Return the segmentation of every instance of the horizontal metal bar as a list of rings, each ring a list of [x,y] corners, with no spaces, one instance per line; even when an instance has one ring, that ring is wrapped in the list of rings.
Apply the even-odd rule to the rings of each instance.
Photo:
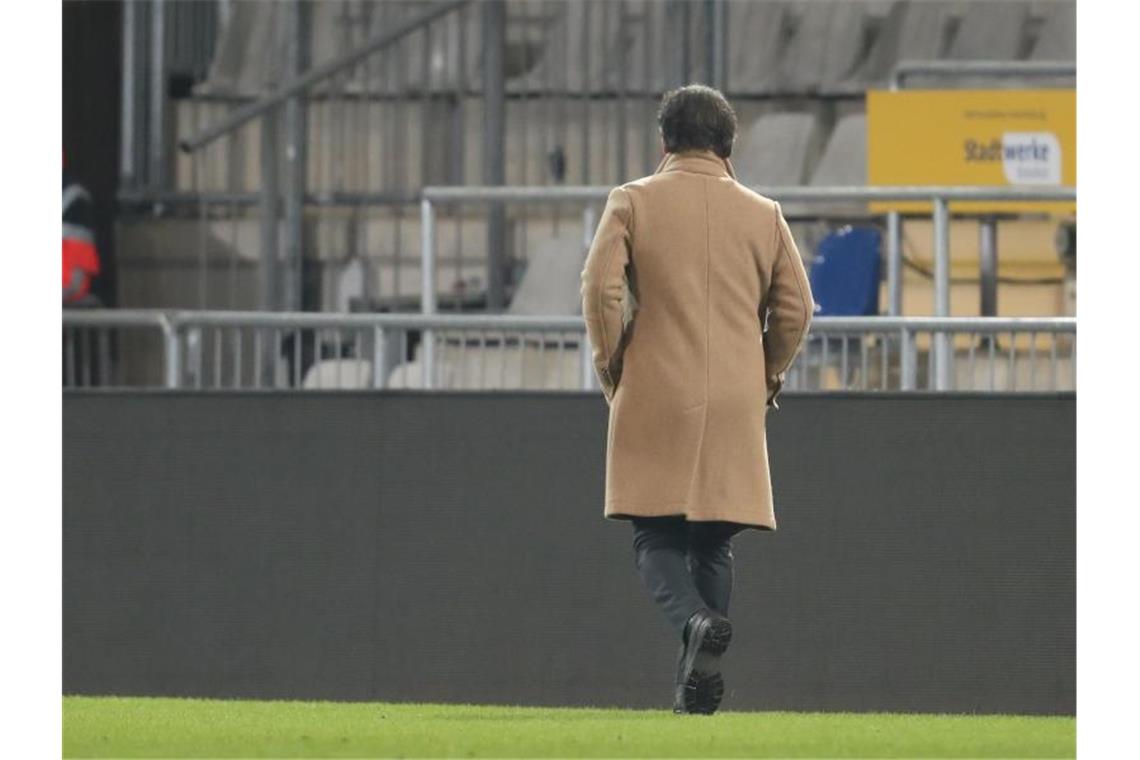
[[[814,333],[847,332],[858,332],[871,333],[895,330],[904,328],[912,332],[983,333],[1016,332],[1076,333],[1077,321],[1075,317],[931,317],[921,316],[905,317],[871,316],[867,317],[818,317],[812,320],[809,330]]]
[[[160,310],[127,310],[105,309],[67,309],[62,311],[63,327],[162,327],[169,323],[169,312]]]
[[[780,201],[812,202],[857,201],[926,201],[939,196],[950,201],[974,200],[989,201],[1076,201],[1076,188],[1066,187],[1033,188],[1024,187],[875,187],[756,186],[750,189]],[[512,201],[535,202],[567,201],[590,202],[605,200],[612,186],[428,186],[419,193],[399,192],[360,192],[310,193],[305,195],[305,204],[315,206],[401,205],[419,204],[423,198],[433,202],[460,201]],[[253,206],[260,202],[261,194],[256,192],[209,192],[200,194],[187,192],[152,192],[136,190],[119,193],[118,202],[126,206],[146,206],[159,205],[182,206],[212,205]]]
[[[172,322],[179,325],[204,327],[211,326],[246,326],[275,327],[287,329],[324,328],[357,328],[378,327],[382,329],[411,330],[427,329],[438,330],[479,330],[540,331],[549,330],[584,331],[584,322],[579,316],[543,316],[495,314],[358,313],[354,314],[311,312],[225,312],[177,311],[167,313]]]
[[[950,201],[1076,201],[1075,187],[978,186],[756,186],[751,188],[759,194],[781,201],[812,202],[855,201],[930,201],[936,197]],[[591,201],[604,200],[612,190],[612,186],[429,186],[422,189],[422,198],[434,202],[457,201],[509,201],[526,202],[569,201]]]
[[[180,192],[151,192],[144,189],[121,192],[117,199],[121,205],[150,207],[156,205],[182,206],[215,205],[238,206],[255,206],[262,200],[261,192],[206,192],[202,193]],[[314,206],[407,205],[417,205],[422,201],[417,192],[392,191],[388,192],[351,192],[309,193],[304,196],[304,204]]]
[[[438,84],[428,87],[407,82],[398,89],[342,90],[312,92],[305,97],[311,102],[412,102],[426,99],[441,102],[454,102],[461,98],[481,98],[483,90],[478,87],[458,87],[448,84]],[[541,97],[563,99],[581,102],[644,99],[658,101],[670,91],[666,89],[627,86],[624,90],[606,86],[585,90],[555,86],[542,86]],[[732,103],[739,101],[763,102],[803,96],[803,91],[788,86],[761,92],[737,89],[722,89],[722,93]],[[836,84],[812,93],[813,101],[864,101],[866,86]],[[216,91],[191,93],[185,100],[192,102],[226,104],[231,105],[256,102],[257,97],[249,94]],[[533,101],[537,95],[524,83],[508,82],[505,97],[515,101]]]
[[[1076,76],[1076,66],[1075,62],[1059,61],[986,61],[904,60],[896,65],[890,80],[892,89],[898,89],[905,77],[915,75],[958,76],[966,77],[977,76],[995,77],[1056,76]]]
[[[180,148],[186,152],[194,151],[266,112],[317,83],[351,67],[368,56],[398,41],[407,35],[467,4],[469,0],[453,0],[435,5],[417,17],[402,23],[362,45],[310,70],[298,77],[282,85],[269,94],[248,105],[238,108],[228,117],[217,124],[180,143]]]
[[[178,327],[263,327],[285,329],[323,328],[350,328],[523,331],[550,331],[583,332],[585,324],[580,316],[548,316],[495,314],[356,313],[306,312],[114,310],[113,309],[63,311],[64,326],[160,326],[168,324]],[[1076,333],[1077,319],[1072,317],[904,317],[867,317],[816,317],[811,324],[811,333],[870,333],[908,331],[938,331],[952,333],[1040,332],[1047,333]]]

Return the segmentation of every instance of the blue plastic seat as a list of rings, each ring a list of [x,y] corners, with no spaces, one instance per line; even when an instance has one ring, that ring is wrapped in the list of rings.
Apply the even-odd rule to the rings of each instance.
[[[828,235],[818,246],[809,277],[818,316],[872,316],[879,314],[880,268],[880,233],[876,228],[847,226]],[[809,367],[820,373],[820,383],[822,388],[825,371],[838,381],[840,390],[850,387],[853,373],[860,372],[861,363],[855,359],[844,361],[840,357],[859,357],[862,338],[850,335],[834,335],[827,337],[817,337],[812,348],[801,361],[806,372]]]
[[[819,244],[810,274],[810,282],[814,299],[818,306],[817,316],[866,316],[879,314],[880,275],[881,269],[880,245],[881,235],[876,228],[848,226],[830,234]]]

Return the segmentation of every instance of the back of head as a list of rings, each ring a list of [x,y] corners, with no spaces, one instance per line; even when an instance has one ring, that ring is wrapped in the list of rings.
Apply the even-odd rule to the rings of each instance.
[[[666,93],[662,100],[658,114],[658,121],[665,150],[670,153],[703,150],[711,151],[722,158],[728,158],[731,154],[736,132],[736,116],[731,106],[720,91],[704,85],[689,85]]]

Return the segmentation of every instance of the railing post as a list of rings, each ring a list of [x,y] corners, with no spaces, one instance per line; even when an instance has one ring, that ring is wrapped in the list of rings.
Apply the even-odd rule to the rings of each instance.
[[[436,313],[435,255],[434,233],[435,229],[435,212],[431,201],[426,197],[421,200],[421,314],[431,315]],[[433,330],[424,327],[422,334],[421,366],[423,374],[423,389],[433,388],[435,359]]]
[[[385,339],[386,337],[383,328],[377,326],[373,328],[372,382],[371,384],[373,389],[380,389],[384,387],[386,383],[387,368]]]
[[[916,365],[913,341],[909,329],[904,326],[900,330],[900,390],[907,391],[914,390],[916,383]]]
[[[583,331],[580,337],[579,347],[580,367],[580,382],[582,391],[596,390],[596,380],[592,360],[592,352],[587,333]],[[587,203],[583,210],[583,259],[587,255],[592,244],[597,220],[597,210],[593,203]]]
[[[950,317],[950,253],[949,242],[950,234],[948,204],[944,198],[937,197],[933,199],[933,212],[935,275],[934,280],[936,317]],[[934,365],[935,371],[934,388],[939,391],[951,390],[952,386],[950,369],[951,354],[951,345],[950,336],[944,332],[934,332]]]
[[[596,225],[597,224],[596,209],[593,204],[588,204],[584,207],[583,214],[583,245],[584,251],[588,252],[592,244]]]
[[[588,336],[583,330],[580,340],[579,348],[581,375],[581,386],[582,390],[589,391],[595,389],[595,375],[593,367],[592,351]]]
[[[980,316],[996,316],[997,310],[997,219],[992,216],[982,217],[979,224],[980,284],[981,288],[980,299]]]
[[[170,317],[163,315],[161,319],[161,329],[163,334],[164,352],[164,384],[167,389],[179,389],[181,381],[181,361],[180,328]]]
[[[901,217],[899,211],[890,211],[887,216],[887,270],[888,292],[888,316],[900,316],[902,309],[902,250]]]

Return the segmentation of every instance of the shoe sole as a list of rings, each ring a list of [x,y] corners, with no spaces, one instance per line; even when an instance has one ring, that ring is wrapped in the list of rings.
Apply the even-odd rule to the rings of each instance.
[[[719,665],[721,657],[729,646],[732,636],[732,627],[727,619],[719,619],[712,623],[703,638],[684,687],[684,701],[686,710],[691,713],[702,714],[712,714],[718,709],[724,695],[724,684]]]

